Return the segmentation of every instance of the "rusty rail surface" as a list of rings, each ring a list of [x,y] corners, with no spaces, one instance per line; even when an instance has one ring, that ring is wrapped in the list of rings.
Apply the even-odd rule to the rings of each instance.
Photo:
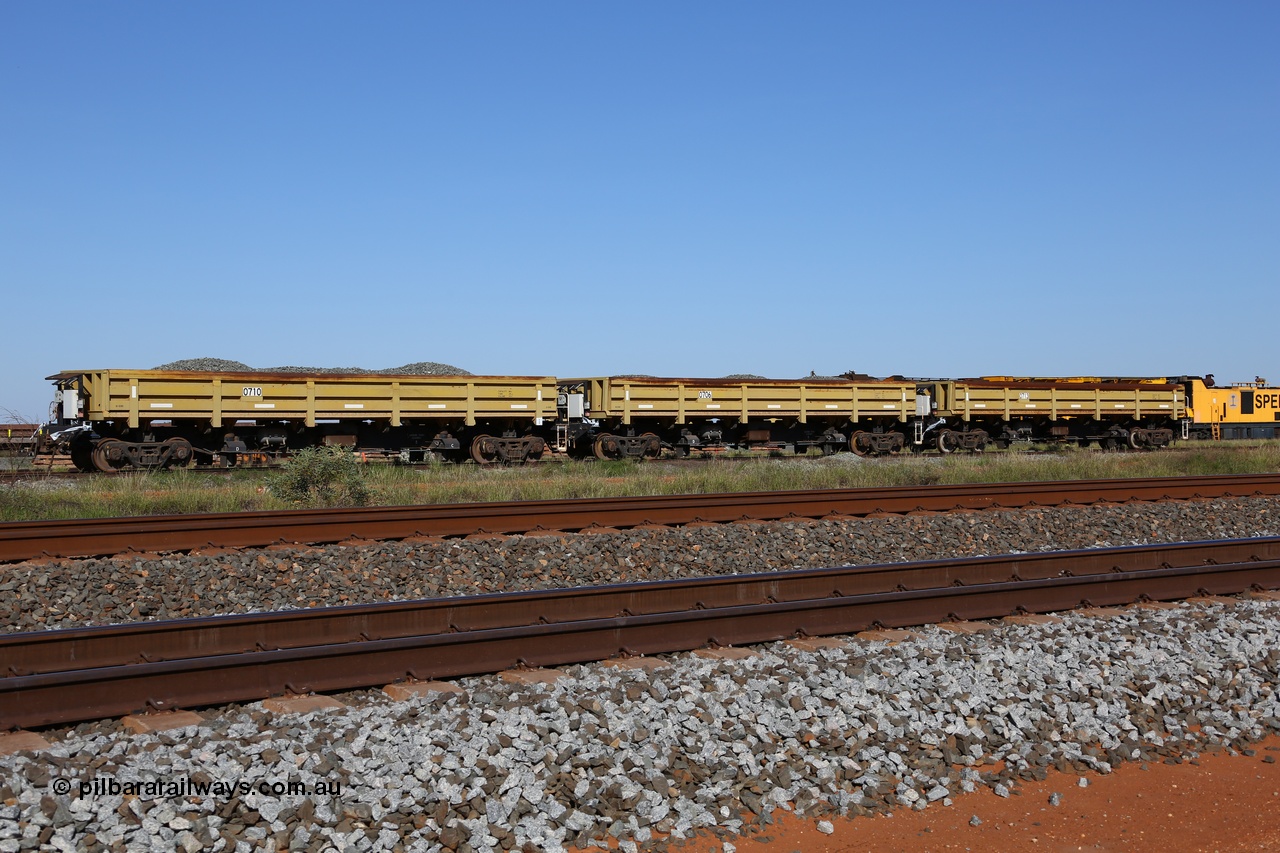
[[[17,561],[41,556],[64,557],[109,555],[129,551],[182,551],[206,547],[256,547],[279,543],[330,543],[353,539],[399,539],[418,536],[448,537],[480,533],[515,534],[544,530],[575,531],[597,527],[616,528],[655,525],[846,516],[933,511],[1265,495],[1280,495],[1280,475],[1273,474],[882,488],[512,502],[327,510],[297,510],[255,513],[220,513],[61,521],[0,523],[0,561]]]
[[[614,655],[671,653],[711,645],[730,645],[944,621],[1129,603],[1140,598],[1175,599],[1202,593],[1226,594],[1280,586],[1280,538],[1255,539],[1032,554],[758,574],[244,615],[4,635],[0,639],[0,729],[58,723],[137,711],[254,700],[285,693],[354,689],[411,678],[420,680],[485,673],[518,666],[548,666],[603,659]]]

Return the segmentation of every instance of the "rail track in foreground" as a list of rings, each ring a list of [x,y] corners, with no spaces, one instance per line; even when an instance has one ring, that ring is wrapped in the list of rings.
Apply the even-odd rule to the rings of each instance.
[[[881,488],[507,502],[348,509],[196,514],[100,519],[0,523],[0,561],[17,561],[43,557],[90,557],[132,552],[188,551],[203,548],[258,547],[282,543],[321,544],[346,541],[592,530],[759,520],[852,517],[925,512],[1280,495],[1280,474],[1270,474]]]
[[[794,571],[276,612],[0,635],[0,729],[57,724],[129,713],[250,701],[277,695],[356,689],[407,680],[426,680],[601,660],[620,655],[649,655],[858,631],[1103,606],[1280,588],[1280,538],[1260,538]]]

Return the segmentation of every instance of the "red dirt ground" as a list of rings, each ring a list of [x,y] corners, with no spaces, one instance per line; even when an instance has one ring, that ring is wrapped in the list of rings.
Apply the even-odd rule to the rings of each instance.
[[[1107,851],[1111,853],[1243,853],[1255,851],[1280,851],[1280,736],[1255,745],[1256,755],[1203,754],[1198,765],[1122,764],[1110,775],[1088,774],[1089,787],[1078,787],[1079,775],[1052,774],[1044,782],[1020,782],[1013,796],[1003,800],[987,788],[955,797],[953,806],[933,805],[923,811],[897,811],[892,817],[830,818],[836,830],[828,836],[817,829],[817,819],[786,815],[759,835],[730,839],[739,853],[917,853],[921,851],[1009,851],[1028,850],[1064,853],[1071,851]],[[722,853],[722,841],[703,837],[674,848],[689,853]],[[1056,792],[1062,796],[1060,806],[1049,806],[1049,795]],[[968,824],[975,813],[983,822],[977,827]]]

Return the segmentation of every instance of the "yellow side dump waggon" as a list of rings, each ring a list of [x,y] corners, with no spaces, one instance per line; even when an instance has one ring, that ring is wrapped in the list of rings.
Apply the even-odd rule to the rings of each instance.
[[[1203,419],[1217,429],[1230,423],[1275,424],[1280,392],[1263,387],[1214,389],[1210,381],[1161,379],[990,377],[958,380],[880,379],[852,373],[843,378],[769,379],[737,376],[716,379],[610,376],[563,379],[547,376],[494,376],[268,371],[66,370],[48,378],[56,385],[53,412],[34,438],[38,454],[67,454],[81,470],[268,464],[303,448],[324,445],[350,447],[369,460],[511,462],[539,459],[549,447],[557,454],[616,459],[741,449],[768,452],[886,454],[902,450],[979,451],[992,442],[1036,441],[1137,448],[1162,447]],[[1194,408],[1187,403],[1187,389],[1194,389]]]
[[[65,371],[48,378],[65,390],[75,391],[82,403],[83,417],[96,421],[120,421],[135,429],[152,420],[203,419],[216,429],[238,420],[290,420],[310,428],[327,419],[380,419],[397,428],[407,421],[457,420],[468,427],[488,419],[555,417],[556,379],[549,377],[262,373],[211,373],[188,371],[124,370]]]
[[[557,386],[553,377],[323,374],[280,372],[211,372],[112,369],[62,372],[49,377],[55,384],[55,419],[43,432],[47,446],[67,449],[78,468],[108,471],[131,467],[168,467],[196,461],[208,464],[234,464],[321,444],[359,447],[368,454],[417,460],[433,454],[449,457],[467,452],[480,463],[538,458],[546,444],[534,431],[556,418]]]
[[[967,432],[981,432],[997,443],[1021,440],[1096,442],[1105,446],[1127,445],[1133,448],[1165,446],[1174,439],[1172,424],[1184,415],[1185,393],[1181,385],[1167,381],[1117,380],[1091,377],[1059,378],[996,377],[920,383],[921,393],[930,397],[933,415],[953,422],[949,431],[958,436],[957,423]],[[940,438],[940,447],[946,449],[947,439]]]
[[[821,379],[801,380],[668,378],[615,376],[561,380],[561,385],[584,394],[584,416],[602,424],[605,450],[624,433],[651,431],[656,435],[673,423],[680,433],[670,444],[681,451],[721,444],[752,446],[787,445],[799,451],[813,446],[827,452],[849,449],[859,453],[899,450],[905,443],[904,432],[894,429],[918,413],[914,381]]]

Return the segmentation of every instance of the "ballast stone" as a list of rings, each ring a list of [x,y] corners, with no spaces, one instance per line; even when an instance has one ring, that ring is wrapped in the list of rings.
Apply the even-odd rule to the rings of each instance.
[[[1102,507],[1035,508],[949,515],[632,530],[588,536],[573,535],[408,542],[278,549],[205,555],[166,555],[162,571],[153,559],[141,557],[10,564],[0,586],[0,608],[0,631],[23,631],[136,621],[465,595],[502,590],[513,591],[793,569],[935,559],[939,551],[921,540],[925,533],[948,543],[947,552],[957,556],[1125,545],[1168,539],[1168,530],[1177,530],[1184,541],[1271,535],[1280,531],[1280,498],[1246,498]],[[82,580],[94,576],[96,590],[112,590],[89,596]]]
[[[0,778],[14,789],[14,820],[46,821],[72,842],[85,832],[133,846],[181,846],[186,831],[200,839],[233,838],[249,847],[308,837],[325,839],[336,848],[389,849],[391,835],[359,829],[356,823],[391,822],[408,849],[443,850],[442,833],[452,826],[460,850],[582,848],[609,837],[647,849],[654,832],[683,838],[707,830],[723,835],[766,825],[780,808],[816,818],[883,812],[907,797],[914,808],[939,807],[935,792],[980,785],[1012,793],[1022,776],[1047,762],[1067,761],[1080,772],[1105,772],[1136,750],[1153,758],[1211,748],[1240,748],[1280,727],[1280,699],[1266,686],[1280,682],[1280,604],[1240,601],[1156,611],[1130,610],[1105,622],[1068,613],[1060,624],[1012,626],[972,635],[926,628],[913,641],[808,651],[777,643],[758,646],[754,658],[725,662],[675,654],[659,672],[571,665],[555,684],[511,685],[491,675],[459,680],[464,692],[390,701],[378,692],[330,714],[276,717],[251,706],[230,709],[176,736],[161,732],[122,738],[108,723],[67,731],[45,754],[0,757]],[[251,811],[249,798],[223,816],[214,802],[55,800],[51,816],[42,807],[52,777],[87,773],[98,760],[97,772],[157,779],[198,772],[256,782],[292,773],[308,784],[341,779],[342,797],[287,797]],[[950,736],[957,739],[952,749],[974,763],[957,771],[943,753]],[[486,810],[495,798],[510,810],[499,826]]]

